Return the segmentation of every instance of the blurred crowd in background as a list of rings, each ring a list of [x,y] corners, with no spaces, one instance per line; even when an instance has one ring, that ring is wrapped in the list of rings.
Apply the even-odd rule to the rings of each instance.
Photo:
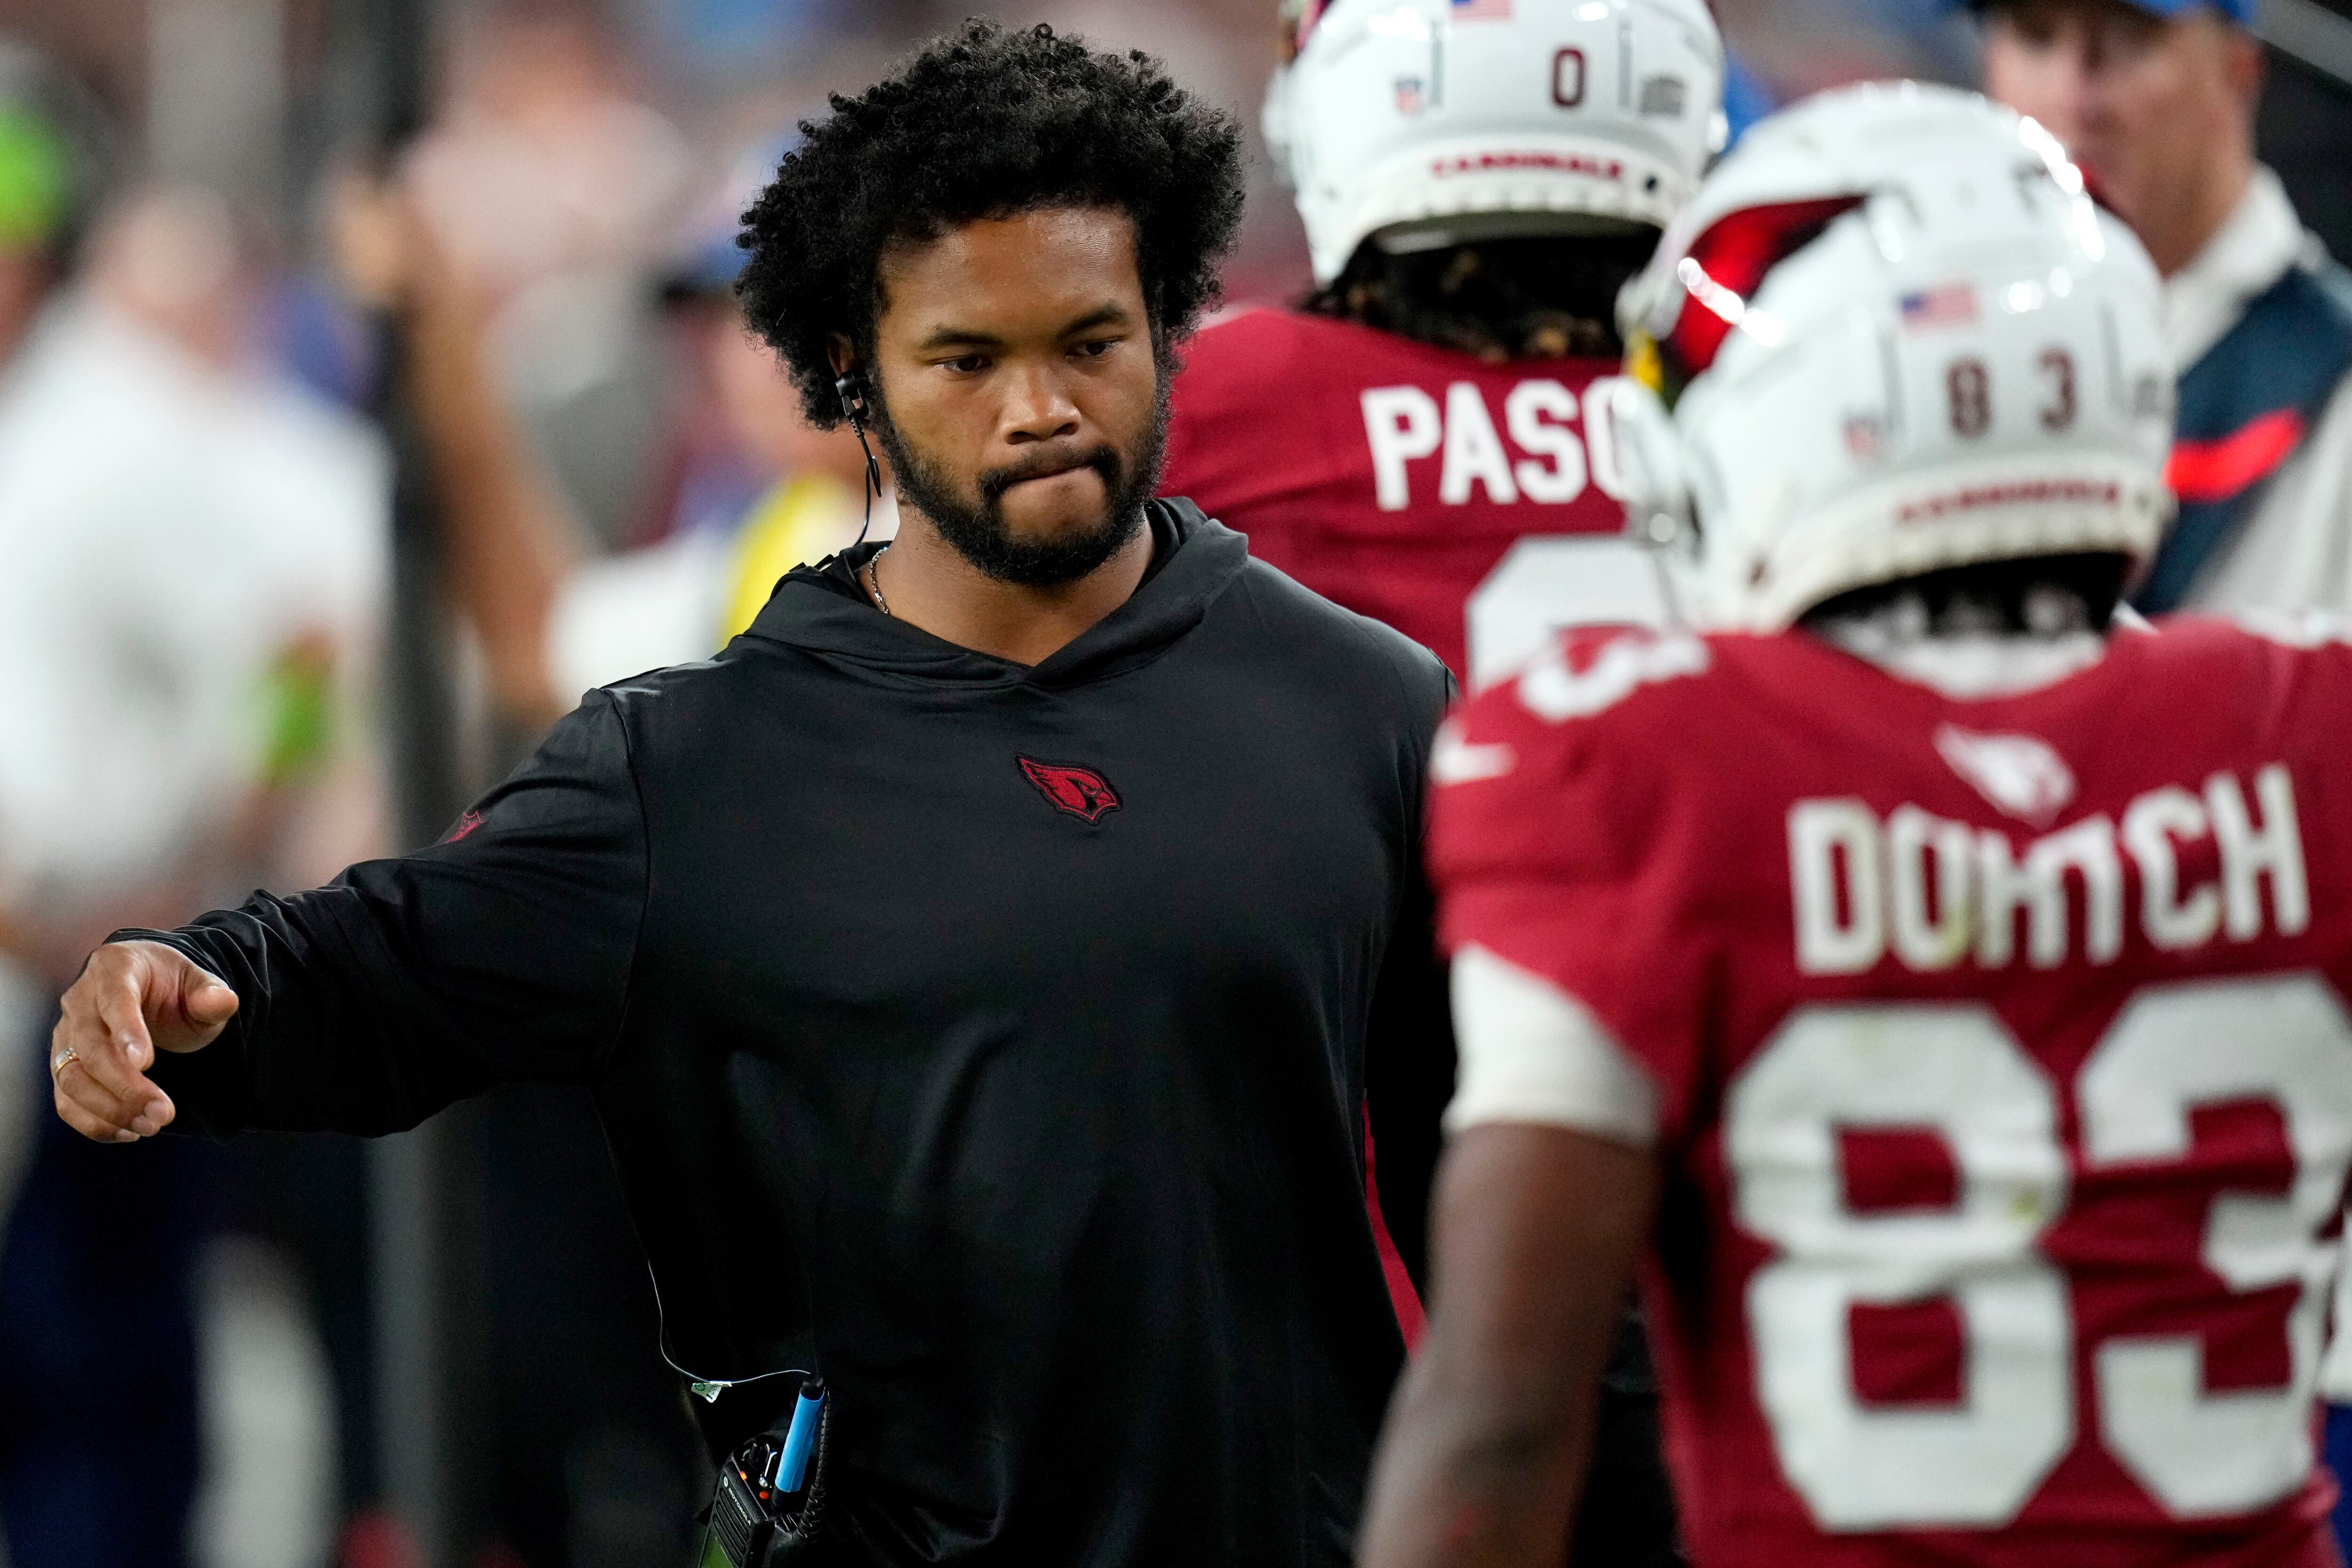
[[[168,925],[255,886],[310,886],[349,861],[430,837],[587,687],[716,648],[787,566],[848,543],[862,524],[862,459],[851,437],[810,431],[769,354],[744,337],[731,302],[735,221],[807,115],[972,5],[941,0],[4,0],[0,55],[0,1515],[18,1568],[603,1565],[684,1562],[707,1472],[656,1344],[656,1309],[583,1095],[509,1093],[374,1150],[324,1140],[83,1146],[48,1115],[44,1048],[51,1000],[90,944],[121,925]],[[1976,25],[1941,0],[1719,0],[1736,65],[1733,125],[1820,87],[1892,74],[1974,80]],[[1149,51],[1251,127],[1277,50],[1274,0],[1075,0],[995,9]],[[2261,151],[2337,256],[2352,255],[2352,90],[2305,63],[2273,58]],[[1286,300],[1308,286],[1305,241],[1261,145],[1229,299]],[[130,1274],[77,1250],[89,1229],[144,1239]]]

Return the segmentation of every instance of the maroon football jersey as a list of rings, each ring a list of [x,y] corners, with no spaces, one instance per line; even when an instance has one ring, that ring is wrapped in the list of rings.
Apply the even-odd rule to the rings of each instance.
[[[2030,693],[1961,701],[1805,637],[1575,634],[1452,719],[1437,751],[1432,856],[1448,948],[1478,945],[1580,1001],[1652,1088],[1666,1192],[1645,1285],[1666,1393],[1667,1444],[1693,1555],[1703,1564],[2330,1564],[2323,1518],[2334,1488],[2314,1461],[2314,1402],[2352,1131],[2352,647],[2199,620],[2116,634],[2095,663]]]
[[[1255,308],[1205,328],[1183,348],[1162,493],[1183,496],[1248,537],[1252,552],[1330,599],[1402,631],[1439,654],[1460,679],[1481,683],[1534,654],[1558,626],[1599,621],[1652,623],[1659,618],[1659,588],[1650,562],[1622,537],[1624,521],[1605,400],[1614,361],[1582,358],[1489,365],[1470,355],[1318,315]]]

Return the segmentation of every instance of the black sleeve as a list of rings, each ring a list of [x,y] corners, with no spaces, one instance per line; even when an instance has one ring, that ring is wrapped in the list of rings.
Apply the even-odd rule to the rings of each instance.
[[[1429,700],[1409,788],[1413,828],[1398,916],[1375,992],[1366,1041],[1367,1099],[1373,1144],[1373,1172],[1382,1219],[1414,1285],[1426,1298],[1428,1216],[1435,1167],[1444,1144],[1441,1120],[1455,1087],[1455,1058],[1446,968],[1439,955],[1434,923],[1434,899],[1423,868],[1421,830],[1425,805],[1428,744],[1454,686],[1448,675]]]
[[[448,1103],[504,1080],[579,1081],[599,1066],[619,1030],[646,891],[649,854],[623,723],[611,697],[594,692],[514,774],[463,816],[440,844],[411,855],[352,867],[327,887],[288,899],[258,893],[236,911],[216,911],[175,932],[117,932],[169,942],[231,985],[241,1005],[219,1040],[198,1053],[161,1058],[152,1076],[178,1105],[181,1125],[221,1138],[243,1127],[379,1133],[409,1128]]]

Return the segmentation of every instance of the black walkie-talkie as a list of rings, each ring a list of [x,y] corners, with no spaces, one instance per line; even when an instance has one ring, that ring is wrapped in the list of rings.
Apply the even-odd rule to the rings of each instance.
[[[811,1377],[801,1388],[787,1426],[781,1436],[772,1428],[739,1447],[720,1467],[698,1568],[772,1568],[791,1562],[813,1545],[824,1524],[826,1436],[830,1422],[830,1401],[821,1377]]]

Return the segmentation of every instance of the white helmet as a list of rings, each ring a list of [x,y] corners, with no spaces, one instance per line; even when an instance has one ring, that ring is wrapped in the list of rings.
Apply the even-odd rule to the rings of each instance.
[[[1606,231],[1638,224],[1663,226],[1694,190],[1709,153],[1722,145],[1720,37],[1702,0],[1297,0],[1286,12],[1292,58],[1273,79],[1264,115],[1267,139],[1294,184],[1318,282],[1335,279],[1364,239],[1377,235],[1393,249],[1433,248],[1476,237]]]
[[[1906,82],[1831,91],[1759,124],[1708,179],[1619,301],[1632,376],[1617,404],[1636,530],[1660,541],[1696,531],[1696,616],[1718,626],[1775,631],[1838,593],[1949,566],[2049,554],[2116,552],[2145,563],[2171,514],[2162,472],[2170,436],[2173,381],[2158,327],[2159,280],[2139,243],[2084,194],[2082,177],[2042,128],[1972,93]]]

